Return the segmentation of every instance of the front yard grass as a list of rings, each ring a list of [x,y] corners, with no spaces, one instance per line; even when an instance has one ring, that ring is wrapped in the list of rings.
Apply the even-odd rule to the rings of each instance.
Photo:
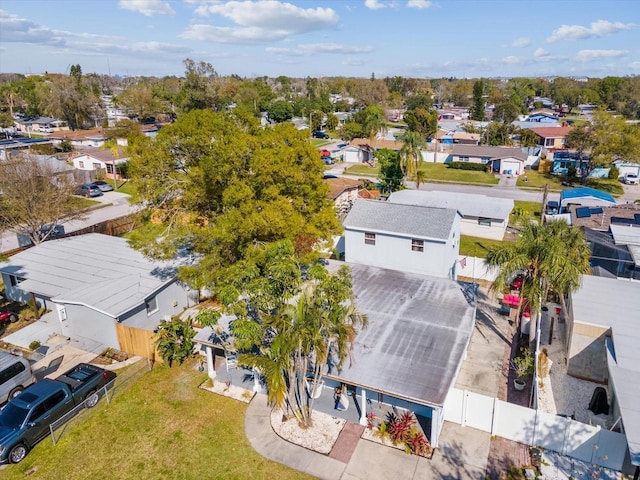
[[[486,255],[489,249],[502,243],[502,241],[470,236],[461,235],[460,240],[460,247],[459,254],[465,256],[470,256],[482,258],[486,258]]]
[[[59,479],[116,478],[120,480],[136,479],[306,479],[310,477],[266,459],[253,450],[246,437],[244,427],[246,404],[199,389],[198,385],[207,377],[193,368],[196,362],[191,361],[182,366],[170,369],[164,366],[158,366],[127,386],[113,397],[110,406],[103,399],[82,422],[76,423],[62,435],[58,444],[54,447],[49,437],[36,446],[20,464],[10,466],[1,471],[3,480],[24,479],[26,475],[36,479]]]
[[[449,168],[446,164],[438,163],[427,163],[423,162],[419,169],[424,172],[424,182],[449,182],[475,184],[499,184],[499,179],[492,174],[479,171],[472,171]],[[378,167],[372,167],[366,164],[356,164],[345,169],[345,174],[356,175],[360,175],[377,177],[378,173]]]
[[[542,189],[546,183],[551,190],[561,191],[570,188],[574,188],[582,186],[579,181],[574,183],[573,187],[562,185],[562,181],[566,181],[566,177],[561,175],[553,175],[549,173],[542,173],[535,170],[527,170],[524,175],[520,175],[517,181],[517,186],[521,187],[538,188]],[[624,191],[618,180],[614,179],[589,178],[584,186],[607,192],[613,195],[622,195]],[[526,177],[527,181],[524,180]]]

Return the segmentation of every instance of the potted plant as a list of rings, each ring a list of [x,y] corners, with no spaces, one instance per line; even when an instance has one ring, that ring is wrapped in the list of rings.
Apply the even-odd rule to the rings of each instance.
[[[512,360],[511,365],[516,373],[516,379],[514,379],[514,388],[518,391],[523,391],[526,385],[525,378],[534,373],[534,357],[526,347],[521,349],[521,354]]]

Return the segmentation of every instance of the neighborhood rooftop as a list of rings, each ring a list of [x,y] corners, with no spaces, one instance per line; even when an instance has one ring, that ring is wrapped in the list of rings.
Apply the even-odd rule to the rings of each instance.
[[[528,156],[519,148],[472,145],[460,144],[454,144],[452,148],[452,155],[458,156],[487,157],[493,159],[499,159],[508,157],[512,157],[526,162]]]
[[[455,209],[438,208],[399,204],[374,200],[358,199],[344,221],[344,227],[354,230],[391,233],[397,235],[403,235],[421,238],[440,240],[448,240],[457,214]]]
[[[473,330],[475,314],[475,297],[471,290],[471,286],[450,280],[355,264],[350,264],[354,296],[357,309],[368,316],[368,327],[358,333],[352,353],[352,362],[347,361],[340,372],[332,371],[329,375],[347,383],[351,382],[376,391],[381,391],[423,404],[441,406],[454,382]]]
[[[572,307],[575,321],[610,328],[613,346],[608,345],[608,365],[613,387],[622,415],[632,463],[640,466],[640,393],[640,332],[638,325],[640,314],[640,282],[583,275],[580,289],[573,293]]]
[[[451,208],[456,209],[463,217],[480,217],[502,219],[507,219],[514,205],[513,200],[477,194],[470,194],[453,192],[439,191],[407,190],[394,191],[389,198],[389,202],[401,204],[440,208]]]
[[[616,203],[615,198],[609,193],[587,187],[576,188],[562,191],[560,195],[560,205],[564,206],[572,200],[577,200],[586,198],[590,198],[605,202],[615,205]]]
[[[141,253],[130,247],[125,239],[96,233],[48,241],[13,256],[6,262],[0,264],[0,271],[19,277],[26,278],[20,284],[20,289],[69,303],[88,305],[114,318],[123,312],[143,303],[148,296],[174,277],[176,270],[174,264],[151,262]]]

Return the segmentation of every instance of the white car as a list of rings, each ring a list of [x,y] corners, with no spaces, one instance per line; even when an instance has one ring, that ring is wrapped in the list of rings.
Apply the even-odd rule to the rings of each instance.
[[[624,177],[624,183],[630,185],[638,185],[639,183],[639,179],[638,175],[631,173],[627,173]]]

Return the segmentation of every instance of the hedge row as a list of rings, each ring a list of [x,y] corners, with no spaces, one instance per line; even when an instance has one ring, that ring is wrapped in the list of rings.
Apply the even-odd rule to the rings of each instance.
[[[459,162],[450,162],[450,168],[457,169],[476,171],[487,171],[487,165],[481,163]]]

